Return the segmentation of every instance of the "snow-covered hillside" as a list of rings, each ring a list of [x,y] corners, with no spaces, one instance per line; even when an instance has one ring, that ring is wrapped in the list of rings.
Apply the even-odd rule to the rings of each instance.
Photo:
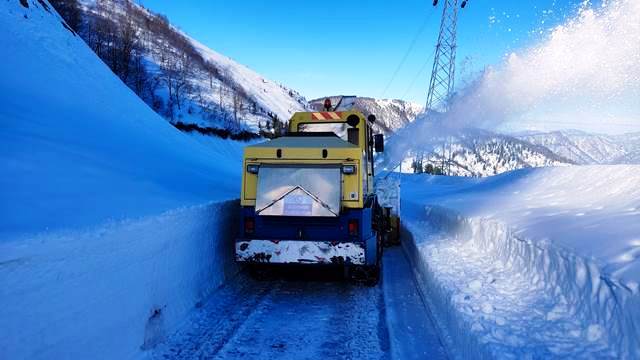
[[[631,164],[640,162],[640,134],[635,134],[613,135],[595,134],[574,130],[564,130],[566,131],[542,132],[532,132],[516,135],[519,139],[530,142],[534,144],[546,147],[555,153],[566,158],[570,159],[578,164]]]
[[[402,172],[416,172],[416,166],[422,167],[423,171],[427,168],[441,169],[444,174],[475,177],[492,175],[523,168],[570,165],[575,163],[570,160],[555,154],[546,148],[507,135],[503,135],[484,130],[474,129],[459,129],[446,135],[440,133],[436,126],[421,118],[398,131],[388,139],[388,150],[379,157],[380,165],[389,169],[393,168]]]
[[[614,138],[625,148],[625,154],[621,157],[612,161],[615,163],[640,164],[640,133],[630,133],[628,134],[618,135]]]
[[[0,359],[132,358],[169,332],[234,269],[229,262],[230,244],[220,240],[233,237],[236,204],[226,200],[236,198],[239,192],[241,144],[220,139],[205,139],[181,133],[149,108],[109,70],[44,0],[13,0],[0,2],[0,47],[6,55],[0,66],[0,216]]]
[[[640,167],[628,166],[581,166],[522,170],[484,179],[470,179],[406,174],[402,178],[402,216],[408,230],[406,246],[441,325],[448,330],[463,358],[475,357],[536,358],[637,358],[640,354],[640,230]]]
[[[424,107],[418,104],[402,100],[394,99],[377,99],[365,97],[341,96],[328,96],[337,111],[342,111],[356,109],[361,111],[366,115],[373,114],[378,118],[374,127],[375,129],[386,134],[390,134],[405,126],[414,120],[423,111]],[[309,102],[312,108],[316,110],[322,110],[325,98],[319,98]]]
[[[258,122],[264,124],[276,117],[282,121],[287,121],[294,112],[304,110],[307,106],[306,100],[297,92],[265,77],[225,56],[214,51],[186,34],[170,23],[167,16],[156,14],[129,0],[103,0],[96,2],[84,2],[83,9],[85,24],[79,32],[91,47],[108,63],[121,78],[128,77],[128,71],[123,75],[117,62],[108,60],[110,53],[100,50],[110,46],[118,46],[119,42],[132,42],[134,50],[140,52],[144,58],[145,67],[152,77],[148,89],[134,90],[161,115],[175,123],[196,124],[203,127],[228,128],[238,131],[242,129],[258,133]],[[111,32],[117,40],[120,34],[134,34],[121,41],[109,41]]]
[[[252,99],[257,101],[259,106],[276,115],[282,121],[288,121],[294,112],[306,111],[308,105],[305,99],[297,92],[280,84],[268,79],[245,66],[225,56],[214,51],[193,39],[191,39],[194,45],[201,53],[206,60],[211,62],[220,68],[226,70],[229,77],[243,88]],[[271,119],[263,114],[254,114],[248,113],[246,120],[253,130],[257,128],[257,123],[261,121],[264,122]]]
[[[124,86],[87,47],[80,38],[64,28],[52,9],[48,12],[37,3],[26,9],[12,2],[4,2],[2,48],[10,55],[2,62],[0,87],[3,149],[1,154],[3,169],[2,232],[42,231],[74,226],[92,225],[107,219],[128,218],[210,200],[230,198],[236,195],[239,168],[224,159],[240,156],[241,145],[211,138],[211,146],[206,146],[181,133],[157,115]]]

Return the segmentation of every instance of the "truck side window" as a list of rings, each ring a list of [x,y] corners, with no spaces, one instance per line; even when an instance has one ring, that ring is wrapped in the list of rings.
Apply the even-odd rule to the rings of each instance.
[[[357,146],[359,146],[359,129],[357,128],[350,128],[347,130],[348,142],[353,144]]]

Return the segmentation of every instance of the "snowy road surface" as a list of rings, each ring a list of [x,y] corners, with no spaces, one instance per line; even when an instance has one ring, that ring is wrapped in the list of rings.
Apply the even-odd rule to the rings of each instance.
[[[232,359],[271,359],[275,358],[306,359],[338,358],[357,359],[421,358],[440,359],[446,358],[445,350],[417,292],[409,266],[400,248],[392,248],[385,253],[383,280],[376,288],[342,282],[338,276],[330,277],[313,272],[295,276],[279,274],[268,280],[258,282],[243,273],[212,295],[209,300],[193,313],[175,334],[149,354],[153,359],[196,359],[209,358]]]

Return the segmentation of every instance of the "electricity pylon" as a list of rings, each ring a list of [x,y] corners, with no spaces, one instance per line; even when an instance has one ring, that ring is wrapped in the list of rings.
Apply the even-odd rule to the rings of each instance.
[[[455,67],[457,40],[456,32],[457,34],[458,0],[445,0],[444,3],[438,39],[436,47],[434,60],[427,97],[426,110],[435,110],[446,111],[449,98],[454,88],[455,80]],[[463,9],[467,5],[467,0],[463,0],[460,5]],[[437,6],[439,0],[434,0],[433,5]]]
[[[431,111],[445,112],[448,110],[449,100],[454,88],[455,82],[455,67],[457,40],[457,36],[458,0],[445,0],[444,3],[438,39],[436,46],[434,60],[425,109],[427,114]],[[445,144],[443,147],[441,168],[444,173]],[[469,0],[462,0],[459,7],[464,8]],[[420,153],[420,163],[422,164],[424,154]],[[438,0],[433,0],[433,6],[438,6]],[[449,169],[446,173],[450,173],[450,158],[448,161]],[[451,155],[451,149],[449,149],[449,158]]]

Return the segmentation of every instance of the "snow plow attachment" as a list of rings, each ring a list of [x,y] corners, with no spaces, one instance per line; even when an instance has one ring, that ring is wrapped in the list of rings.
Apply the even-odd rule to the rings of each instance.
[[[309,241],[287,240],[264,240],[252,239],[250,240],[240,241],[236,242],[236,260],[243,262],[289,264],[327,264],[342,265],[346,264],[359,265],[364,265],[366,261],[365,256],[365,249],[362,244],[345,242]]]
[[[385,246],[400,245],[400,183],[399,179],[388,175],[377,179],[376,184],[376,192],[383,211],[384,233],[384,242]]]

